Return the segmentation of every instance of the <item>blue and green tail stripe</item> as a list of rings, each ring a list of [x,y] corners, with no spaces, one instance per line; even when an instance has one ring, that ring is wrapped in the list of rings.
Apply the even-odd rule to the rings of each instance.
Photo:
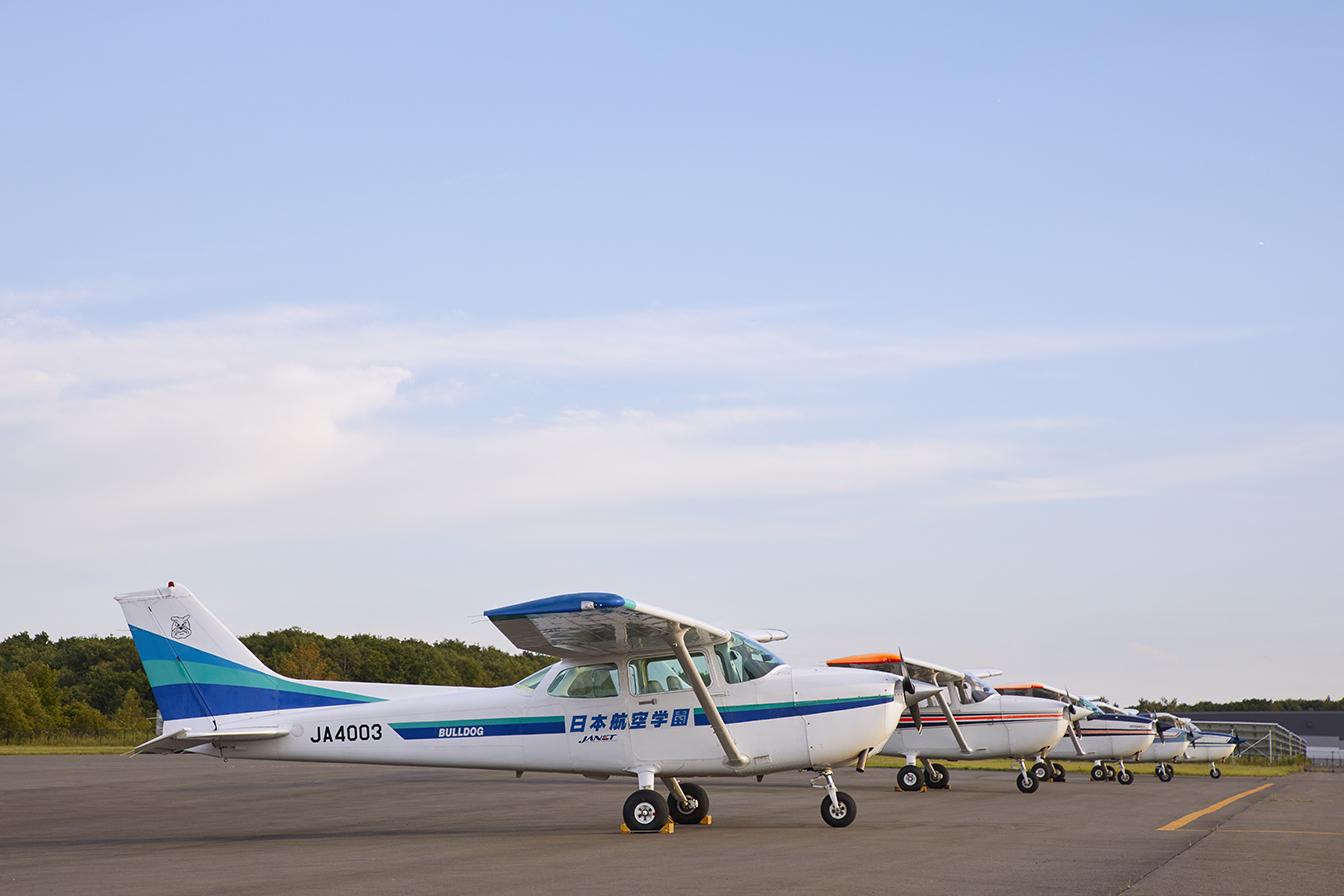
[[[383,699],[344,691],[299,683],[231,661],[132,625],[130,629],[160,711],[165,720],[376,702]]]

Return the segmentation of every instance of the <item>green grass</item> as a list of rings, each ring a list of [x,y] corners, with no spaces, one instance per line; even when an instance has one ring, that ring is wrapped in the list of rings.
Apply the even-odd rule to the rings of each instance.
[[[119,755],[127,752],[135,745],[98,745],[16,744],[0,744],[0,756],[66,755]]]
[[[1287,775],[1302,769],[1301,763],[1269,764],[1265,760],[1246,759],[1220,763],[1218,767],[1227,777],[1275,777]],[[947,763],[950,770],[961,769],[999,771],[1016,771],[1018,767],[1015,761],[1004,759],[985,759]],[[1207,777],[1209,770],[1207,763],[1197,762],[1173,764],[1175,774],[1182,776]],[[875,756],[868,761],[868,767],[899,768],[905,764],[901,758],[885,756]],[[1087,761],[1062,761],[1062,765],[1070,775],[1087,775],[1092,763]],[[1138,775],[1144,774],[1153,775],[1153,763],[1127,763],[1126,768]]]
[[[118,754],[127,752],[137,745],[153,738],[153,728],[144,730],[115,730],[97,734],[79,734],[67,732],[60,732],[16,738],[0,742],[0,756],[11,755],[85,755]]]

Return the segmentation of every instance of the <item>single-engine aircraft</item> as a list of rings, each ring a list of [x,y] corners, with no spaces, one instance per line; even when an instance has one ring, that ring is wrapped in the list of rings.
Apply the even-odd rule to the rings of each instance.
[[[1183,719],[1189,726],[1190,742],[1184,754],[1176,759],[1177,762],[1208,762],[1210,767],[1209,775],[1214,779],[1220,778],[1222,773],[1215,763],[1231,758],[1237,746],[1244,741],[1235,735],[1221,732],[1204,731],[1197,726],[1193,720]]]
[[[897,775],[900,790],[944,789],[950,785],[948,767],[931,759],[1007,758],[1016,760],[1021,768],[1016,784],[1023,794],[1037,791],[1040,781],[1056,774],[1041,760],[1029,771],[1026,758],[1042,756],[1065,736],[1078,737],[1072,729],[1073,707],[1054,699],[1000,694],[981,679],[1002,674],[996,670],[962,672],[913,658],[899,652],[858,655],[828,660],[828,666],[878,670],[899,675],[903,680],[931,684],[939,691],[910,707],[911,717],[902,719],[896,731],[879,752],[883,755],[902,755],[907,763]],[[1058,780],[1062,780],[1062,767],[1058,767]]]
[[[1137,762],[1154,762],[1154,774],[1160,781],[1169,782],[1175,776],[1171,763],[1184,758],[1191,740],[1187,733],[1189,721],[1164,712],[1149,712],[1131,708],[1122,708],[1100,698],[1088,698],[1106,712],[1131,715],[1152,719],[1156,727],[1157,736],[1153,743],[1137,757]]]
[[[345,762],[576,773],[593,778],[632,776],[638,785],[623,806],[623,829],[635,832],[672,832],[675,823],[710,823],[706,790],[682,778],[758,776],[786,770],[812,770],[813,786],[825,790],[820,814],[831,827],[847,827],[857,815],[855,800],[836,788],[832,772],[836,766],[855,765],[862,771],[868,755],[891,736],[908,702],[895,699],[896,678],[884,673],[795,668],[783,663],[759,642],[786,638],[784,632],[766,631],[754,638],[607,593],[566,594],[489,610],[485,615],[518,647],[560,659],[510,687],[477,688],[295,680],[269,670],[186,588],[170,582],[167,588],[117,595],[163,718],[163,734],[135,748],[134,753],[201,753],[228,758]],[[671,804],[653,788],[660,779],[672,796]]]
[[[1090,713],[1078,721],[1077,730],[1081,743],[1075,740],[1061,741],[1045,755],[1053,759],[1075,759],[1090,758],[1095,761],[1089,773],[1092,781],[1115,780],[1124,785],[1133,783],[1133,773],[1125,768],[1125,761],[1133,761],[1151,746],[1157,735],[1156,723],[1149,718],[1121,713],[1108,713],[1089,700],[1064,690],[1037,682],[997,686],[1000,693],[1051,698],[1071,703]],[[1113,760],[1119,767],[1118,771],[1110,765]]]
[[[1140,761],[1160,761],[1156,770],[1162,780],[1169,781],[1174,775],[1170,762],[1209,762],[1211,778],[1218,779],[1222,774],[1215,763],[1230,757],[1242,739],[1232,734],[1204,731],[1198,727],[1192,719],[1163,712],[1146,712],[1133,709],[1119,711],[1153,718],[1158,727],[1159,741],[1163,738],[1163,727],[1177,728],[1182,749],[1168,757],[1158,760],[1156,752],[1161,744],[1156,743],[1140,757]]]

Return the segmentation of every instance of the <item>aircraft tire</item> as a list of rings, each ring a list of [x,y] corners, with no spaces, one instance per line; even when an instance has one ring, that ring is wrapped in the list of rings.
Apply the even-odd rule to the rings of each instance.
[[[1108,765],[1104,765],[1106,780],[1115,780],[1116,776],[1116,772],[1114,767],[1110,766]]]
[[[857,814],[857,806],[855,800],[848,794],[842,791],[837,791],[838,806],[832,806],[830,794],[824,795],[820,808],[822,818],[829,826],[837,828],[847,827],[853,822]]]
[[[933,774],[926,773],[926,779],[928,787],[936,789],[947,789],[949,785],[949,778],[950,774],[948,768],[944,765],[940,763],[932,763],[930,767]]]
[[[1039,781],[1043,782],[1047,780],[1051,777],[1051,770],[1049,765],[1043,761],[1038,761],[1030,767],[1030,774]]]
[[[669,821],[669,810],[667,802],[661,795],[652,790],[637,790],[628,797],[623,808],[623,820],[627,828],[632,832],[657,832]]]
[[[1159,779],[1164,782],[1170,782],[1174,776],[1174,772],[1169,765],[1159,765],[1156,770],[1155,770]]]
[[[1024,775],[1020,773],[1016,777],[1016,782],[1018,790],[1025,794],[1033,793],[1039,788],[1040,780],[1030,773]]]
[[[1103,766],[1099,765],[1093,765],[1090,771],[1090,776],[1093,781],[1103,781],[1106,777],[1106,772]]]
[[[681,782],[680,786],[687,797],[695,802],[695,806],[688,808],[683,808],[675,797],[669,799],[669,813],[672,820],[678,824],[697,824],[708,815],[709,805],[708,795],[705,789],[697,784]]]
[[[905,765],[898,773],[898,785],[900,790],[908,792],[918,791],[926,785],[922,769],[915,765]]]
[[[1057,782],[1063,782],[1066,778],[1066,773],[1064,768],[1060,762],[1052,762],[1052,781]]]
[[[1116,775],[1116,780],[1122,785],[1127,785],[1132,784],[1134,777],[1133,773],[1127,769],[1121,769]]]
[[[1214,767],[1210,771],[1210,777],[1216,780],[1222,776],[1221,772],[1218,768]]]

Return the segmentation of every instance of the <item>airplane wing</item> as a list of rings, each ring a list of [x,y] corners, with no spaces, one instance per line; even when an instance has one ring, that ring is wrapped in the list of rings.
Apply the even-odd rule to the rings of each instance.
[[[903,661],[907,675],[914,679],[940,686],[965,680],[965,673],[897,653],[874,653],[827,660],[827,666],[842,667],[866,668],[898,675]]]
[[[485,614],[513,644],[524,650],[562,658],[617,654],[669,646],[669,637],[681,629],[687,648],[717,644],[730,639],[728,631],[685,616],[608,593],[590,592],[560,595],[488,610]]]
[[[672,648],[686,670],[694,667],[688,648],[725,643],[731,636],[728,631],[654,606],[641,605],[615,594],[590,592],[554,596],[486,611],[486,615],[518,648],[563,658],[611,655],[655,648]],[[752,760],[738,748],[703,680],[692,673],[689,683],[724,751],[727,766],[744,769]]]
[[[966,670],[967,674],[981,680],[1001,676],[1004,674],[1002,670],[987,668],[975,668]]]

